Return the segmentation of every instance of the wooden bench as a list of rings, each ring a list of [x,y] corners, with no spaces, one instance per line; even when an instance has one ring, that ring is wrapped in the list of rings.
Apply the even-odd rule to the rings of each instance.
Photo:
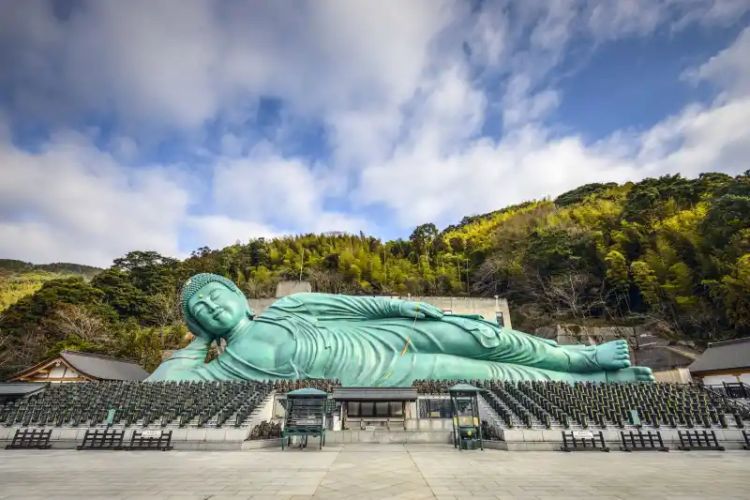
[[[35,429],[24,428],[20,429],[17,429],[12,440],[11,444],[7,445],[5,449],[47,449],[51,447],[49,442],[51,434],[51,429]]]

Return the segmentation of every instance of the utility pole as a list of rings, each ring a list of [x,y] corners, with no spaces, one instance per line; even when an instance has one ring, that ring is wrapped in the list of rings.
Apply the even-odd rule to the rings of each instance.
[[[457,275],[459,279],[459,283],[461,286],[462,276],[462,275],[460,267],[460,261],[457,259],[456,259]]]
[[[466,266],[465,268],[466,272],[467,292],[467,296],[471,295],[470,294],[469,272],[469,268],[468,263],[470,262],[469,261],[468,257],[465,261]]]
[[[388,282],[387,271],[386,250],[384,244],[383,249],[383,256],[384,276],[384,281],[383,285],[386,287],[388,286],[387,283]]]
[[[304,259],[304,247],[302,248],[301,261],[300,271],[299,282],[303,281],[302,280],[303,273]]]

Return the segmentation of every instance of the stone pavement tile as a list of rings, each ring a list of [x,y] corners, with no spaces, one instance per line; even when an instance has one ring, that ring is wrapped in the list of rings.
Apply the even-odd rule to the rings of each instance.
[[[217,495],[212,495],[210,496],[210,500],[227,500],[248,499],[251,495],[239,494],[234,495],[230,494],[219,494]],[[207,497],[203,497],[204,499]]]
[[[693,495],[682,495],[676,496],[672,495],[668,495],[663,498],[666,500],[704,500],[708,499],[735,500],[747,500],[748,494],[740,496],[729,496],[703,495],[699,496]]]
[[[193,495],[179,494],[177,495],[168,495],[164,497],[162,497],[168,500],[205,500],[206,497],[202,495]]]
[[[240,452],[98,453],[73,452],[62,450],[0,452],[0,498],[77,498],[81,497],[160,498],[170,497],[197,498],[213,495],[234,498],[284,498],[300,492],[302,497],[361,499],[390,497],[466,497],[523,498],[536,497],[577,500],[627,498],[740,498],[747,499],[746,481],[748,465],[747,452],[643,454],[561,454],[550,452],[509,452],[490,450],[474,453],[460,453],[449,447],[430,447],[360,445],[323,453],[266,451]]]
[[[309,488],[283,488],[278,491],[279,494],[284,495],[297,496],[301,495],[306,496],[312,496],[317,488],[317,485]]]
[[[3,497],[12,500],[44,500],[50,498],[45,495],[44,496],[26,495],[9,495],[11,496]]]
[[[587,495],[583,497],[579,495],[575,496],[570,496],[567,491],[563,494],[557,495],[551,495],[545,494],[537,495],[538,500],[579,500],[584,497],[587,500],[620,500],[622,497],[614,495],[600,496],[595,495],[593,496],[589,496]]]
[[[154,500],[161,499],[165,496],[163,495],[143,495],[137,494],[139,495],[125,495],[124,498],[126,500]]]

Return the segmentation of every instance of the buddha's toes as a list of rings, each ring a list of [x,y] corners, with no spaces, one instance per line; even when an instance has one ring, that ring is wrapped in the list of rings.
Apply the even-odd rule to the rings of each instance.
[[[606,378],[607,382],[654,382],[655,380],[651,369],[647,367],[630,367],[614,371],[606,372]]]
[[[622,369],[630,366],[630,359],[628,343],[624,340],[615,340],[596,346],[595,358],[601,369],[608,371]]]

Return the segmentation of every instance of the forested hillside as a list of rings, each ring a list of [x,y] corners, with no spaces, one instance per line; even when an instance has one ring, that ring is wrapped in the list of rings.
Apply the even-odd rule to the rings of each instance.
[[[76,348],[132,357],[152,368],[159,362],[160,349],[176,347],[185,337],[177,305],[180,284],[196,272],[215,272],[233,279],[251,297],[272,296],[277,282],[283,279],[309,279],[316,291],[357,294],[500,295],[509,298],[515,326],[527,329],[560,321],[609,323],[640,322],[656,319],[668,324],[675,336],[699,342],[750,335],[750,172],[736,177],[713,173],[694,179],[671,176],[634,183],[587,184],[551,200],[532,201],[487,214],[464,218],[459,224],[440,230],[430,223],[416,227],[409,239],[384,242],[364,235],[303,235],[271,240],[260,239],[218,250],[200,248],[183,262],[146,251],[135,251],[113,262],[113,266],[95,275],[90,282],[74,277],[45,281],[38,291],[19,300],[0,315],[0,371],[11,372],[63,348]]]
[[[102,269],[89,266],[65,263],[60,263],[41,265],[36,265],[16,260],[0,259],[0,313],[18,300],[39,290],[44,282],[55,279],[73,275],[82,276],[87,279],[91,278]]]

